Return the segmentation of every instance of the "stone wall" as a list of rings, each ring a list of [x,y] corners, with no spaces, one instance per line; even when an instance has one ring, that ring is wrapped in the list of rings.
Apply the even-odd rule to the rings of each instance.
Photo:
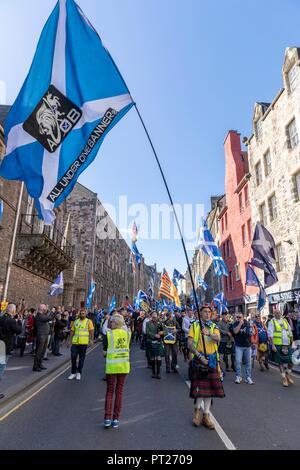
[[[278,273],[279,282],[268,289],[268,293],[288,290],[300,286],[300,270],[299,266],[300,248],[300,202],[295,190],[295,174],[300,171],[300,142],[294,148],[290,148],[287,136],[286,127],[295,117],[297,132],[300,139],[300,75],[296,87],[291,93],[287,79],[287,74],[292,64],[298,63],[299,70],[299,53],[297,48],[290,48],[286,50],[283,76],[285,89],[281,90],[271,105],[267,109],[264,103],[256,103],[253,120],[254,134],[248,141],[249,162],[251,175],[250,186],[250,195],[253,223],[260,220],[259,206],[265,201],[267,208],[267,229],[272,233],[276,244],[281,243],[284,259],[284,269]],[[277,200],[277,217],[271,221],[268,200],[274,192]],[[272,170],[270,174],[266,175],[263,161],[264,155],[269,150],[271,154]],[[260,160],[263,170],[263,181],[258,185],[256,181],[255,167]],[[262,133],[260,137],[257,133],[257,121],[262,125]],[[291,244],[286,242],[290,240]]]

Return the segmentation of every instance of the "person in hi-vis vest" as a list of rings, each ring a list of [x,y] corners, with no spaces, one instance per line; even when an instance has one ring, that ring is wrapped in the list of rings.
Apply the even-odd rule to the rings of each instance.
[[[107,428],[111,426],[114,428],[118,428],[119,424],[119,418],[121,410],[124,385],[127,374],[130,372],[130,364],[129,349],[131,332],[127,329],[123,316],[117,313],[111,316],[110,328],[107,331],[107,344],[104,346],[106,359],[106,382],[107,386],[105,404],[104,426]],[[113,400],[115,394],[114,409],[113,408]]]
[[[87,347],[93,343],[94,333],[94,329],[92,321],[86,317],[88,312],[84,309],[80,311],[79,316],[72,324],[71,329],[70,340],[72,345],[71,348],[71,356],[72,368],[71,375],[67,378],[70,380],[76,378],[76,380],[80,380],[85,358]],[[79,355],[79,361],[77,366],[77,358]]]

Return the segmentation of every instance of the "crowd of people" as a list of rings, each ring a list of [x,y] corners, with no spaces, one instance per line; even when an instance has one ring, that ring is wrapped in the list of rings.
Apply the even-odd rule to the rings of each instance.
[[[33,355],[33,372],[41,372],[46,369],[45,363],[50,352],[55,356],[61,356],[60,348],[63,343],[71,347],[71,363],[72,369],[68,379],[81,380],[82,371],[88,346],[99,340],[103,342],[103,353],[106,359],[105,378],[107,385],[104,423],[105,427],[118,427],[126,376],[130,370],[130,348],[134,342],[145,352],[147,366],[152,370],[152,379],[161,379],[161,371],[164,361],[166,374],[178,373],[178,356],[182,355],[183,361],[188,363],[188,370],[190,381],[190,396],[194,401],[194,409],[193,425],[198,426],[203,425],[210,429],[214,429],[214,424],[210,416],[210,408],[212,398],[225,396],[223,385],[224,376],[231,371],[235,373],[235,384],[241,384],[243,380],[250,385],[254,384],[252,373],[256,359],[261,372],[268,371],[270,359],[278,364],[283,386],[287,387],[293,384],[292,371],[292,344],[300,344],[300,314],[293,312],[283,316],[279,308],[275,307],[272,314],[265,317],[258,310],[251,316],[246,316],[241,312],[231,313],[224,311],[221,315],[209,304],[202,304],[199,317],[192,305],[179,309],[166,307],[158,312],[149,307],[147,311],[131,309],[124,301],[123,307],[112,312],[96,309],[89,311],[82,309],[66,311],[63,307],[49,308],[42,303],[37,309],[21,309],[12,304],[8,305],[5,313],[0,316],[0,339],[5,345],[5,361],[0,362],[0,380],[3,375],[8,358],[16,351],[22,358],[25,351]]]

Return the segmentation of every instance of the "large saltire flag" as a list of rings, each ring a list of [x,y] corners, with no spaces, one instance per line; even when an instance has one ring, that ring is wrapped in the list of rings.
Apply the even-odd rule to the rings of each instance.
[[[25,181],[28,193],[34,198],[39,215],[47,224],[51,224],[55,218],[53,209],[61,204],[73,188],[79,176],[95,158],[105,136],[133,105],[129,92],[109,53],[104,47],[97,33],[74,0],[59,0],[43,29],[29,73],[7,118],[5,128],[6,155],[0,168],[0,175],[8,179]]]

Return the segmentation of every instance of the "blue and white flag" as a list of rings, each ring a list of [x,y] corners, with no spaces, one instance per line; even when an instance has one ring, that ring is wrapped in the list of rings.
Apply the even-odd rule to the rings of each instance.
[[[150,278],[148,288],[148,293],[150,300],[152,300],[154,296],[154,285],[153,278]]]
[[[139,309],[142,301],[147,302],[148,302],[148,297],[146,293],[144,291],[140,290],[139,289],[137,296],[137,304]]]
[[[73,188],[79,176],[95,158],[105,136],[133,105],[133,101],[125,84],[109,53],[104,47],[97,33],[74,0],[59,0],[43,29],[29,73],[7,118],[5,128],[6,155],[0,168],[0,175],[8,179],[24,181],[29,195],[34,198],[39,217],[47,224],[51,224],[55,218],[53,209],[61,204]]]
[[[1,225],[3,215],[4,207],[4,203],[2,199],[0,199],[0,223]]]
[[[173,274],[173,279],[172,277],[173,284],[177,287],[178,284],[180,280],[184,280],[186,278],[176,269],[174,269]]]
[[[141,263],[142,255],[138,250],[137,245],[136,247],[136,243],[132,242],[132,252],[135,257],[135,260],[138,265]]]
[[[115,295],[113,295],[109,308],[109,314],[110,314],[115,310],[116,306],[116,299]]]
[[[223,292],[218,293],[213,299],[214,304],[216,305],[218,310],[218,314],[220,315],[224,312],[227,312],[228,310],[227,306],[227,302],[226,300]]]
[[[196,281],[199,287],[201,287],[206,291],[208,287],[207,283],[204,280],[199,274],[198,276],[197,274]]]
[[[127,308],[126,308],[128,312],[133,313],[135,313],[135,311],[131,304],[128,304]]]
[[[255,230],[251,247],[253,251],[253,257],[251,261],[251,264],[263,270],[264,272],[264,283],[265,287],[269,287],[276,283],[278,279],[276,272],[272,264],[276,261],[275,256],[275,242],[270,232],[259,222],[257,222]]]
[[[63,272],[61,272],[57,278],[54,281],[50,288],[48,295],[53,296],[57,296],[62,294],[64,289],[63,274]]]
[[[254,270],[249,263],[247,268],[246,275],[246,285],[248,286],[252,286],[259,287],[258,303],[257,306],[258,310],[264,309],[263,308],[266,302],[266,293],[264,288],[258,278]]]
[[[96,285],[92,278],[91,280],[90,287],[88,293],[87,299],[86,302],[86,308],[91,308],[92,306],[92,302],[93,294],[95,290]]]
[[[202,216],[201,225],[199,230],[199,234],[197,243],[196,248],[201,250],[208,256],[213,259],[213,265],[215,272],[217,276],[224,276],[222,275],[228,276],[228,270],[226,265],[222,257],[219,249],[205,221]]]

